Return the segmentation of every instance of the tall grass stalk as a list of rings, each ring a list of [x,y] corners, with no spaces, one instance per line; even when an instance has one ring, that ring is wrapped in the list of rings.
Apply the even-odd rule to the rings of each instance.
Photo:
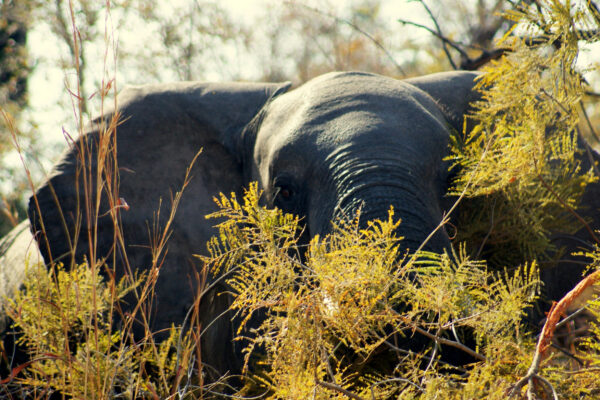
[[[67,229],[66,217],[60,216],[65,231],[76,230],[69,243],[70,255],[56,260],[51,253],[46,266],[29,265],[24,289],[10,304],[9,314],[22,333],[20,341],[29,354],[30,361],[14,367],[10,376],[2,381],[10,390],[0,396],[26,393],[39,399],[55,395],[84,399],[145,398],[203,397],[201,360],[197,332],[172,326],[167,339],[158,343],[150,327],[149,316],[155,288],[171,231],[171,226],[183,192],[189,182],[192,163],[188,169],[181,190],[174,194],[165,223],[160,222],[160,208],[156,213],[151,234],[152,263],[144,274],[134,270],[127,260],[127,244],[123,235],[121,216],[128,206],[119,195],[119,176],[117,140],[118,127],[123,117],[118,110],[116,73],[117,59],[117,45],[109,25],[111,2],[106,0],[104,67],[100,87],[90,98],[83,98],[80,77],[83,72],[78,55],[73,66],[77,76],[74,86],[67,85],[78,133],[78,139],[63,130],[68,145],[77,148],[79,168],[77,187],[81,187],[75,212],[80,218],[72,229]],[[114,229],[112,259],[100,259],[97,252],[99,235],[97,220],[108,215]],[[110,117],[92,121],[85,113],[92,98],[99,102],[101,115],[110,101],[115,111]],[[76,7],[72,0],[68,4],[71,20],[73,50],[80,55],[82,43],[75,19]],[[97,124],[98,138],[92,146],[84,139],[85,125]],[[75,250],[81,241],[87,242],[86,262],[81,265],[75,261]],[[17,152],[22,155],[16,128],[11,118],[3,110],[3,116],[9,124]],[[124,312],[121,305],[125,295],[133,296],[135,303]],[[134,336],[133,322],[142,324],[145,333],[142,338]],[[49,247],[45,234],[46,227],[42,225],[39,245]],[[124,264],[125,274],[120,280],[114,267],[119,262]],[[199,294],[203,293],[206,277],[198,275]],[[33,194],[35,186],[27,165],[23,162]],[[198,302],[191,311],[191,321],[197,321]],[[113,77],[107,79],[109,60],[114,66]],[[101,213],[101,202],[109,203],[109,213]],[[39,215],[42,211],[34,194],[33,201]],[[91,228],[82,232],[81,225]],[[123,259],[117,260],[117,254],[123,254]]]

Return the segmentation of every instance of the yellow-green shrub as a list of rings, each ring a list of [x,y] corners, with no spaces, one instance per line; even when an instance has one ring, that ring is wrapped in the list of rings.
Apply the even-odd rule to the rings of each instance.
[[[61,263],[48,268],[43,265],[33,265],[28,268],[23,290],[9,303],[8,313],[20,334],[18,341],[27,350],[31,363],[15,380],[22,388],[27,387],[41,394],[56,392],[78,399],[99,399],[151,397],[157,395],[162,398],[168,396],[181,378],[181,372],[189,367],[189,357],[176,358],[176,350],[188,350],[192,347],[188,336],[180,337],[180,329],[172,328],[169,337],[158,346],[151,337],[135,342],[131,336],[131,331],[124,320],[118,327],[114,325],[115,307],[119,307],[125,296],[144,282],[144,277],[140,276],[132,281],[124,279],[116,285],[109,284],[99,272],[99,268],[93,270],[86,263],[73,266],[68,272]]]

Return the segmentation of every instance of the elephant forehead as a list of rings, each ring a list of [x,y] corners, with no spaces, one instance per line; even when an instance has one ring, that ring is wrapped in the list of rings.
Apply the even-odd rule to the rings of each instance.
[[[448,138],[448,130],[443,115],[434,101],[426,94],[417,88],[400,81],[375,75],[358,73],[329,74],[312,81],[293,91],[276,98],[269,107],[267,115],[262,124],[257,139],[257,156],[263,159],[300,150],[310,151],[312,154],[327,153],[344,144],[364,141],[366,145],[374,139],[400,145],[409,139],[413,146],[421,142],[422,146],[433,150],[432,146],[446,146]]]

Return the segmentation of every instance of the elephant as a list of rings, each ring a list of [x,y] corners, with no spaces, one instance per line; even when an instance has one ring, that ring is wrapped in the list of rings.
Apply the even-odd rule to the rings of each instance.
[[[99,233],[95,257],[114,261],[117,273],[123,275],[128,268],[143,269],[152,264],[150,228],[154,214],[163,200],[172,197],[183,185],[188,167],[202,149],[190,172],[191,176],[172,223],[172,235],[159,273],[150,320],[152,329],[159,330],[184,321],[196,293],[192,278],[199,268],[192,254],[207,254],[206,241],[217,232],[213,222],[204,217],[217,209],[213,199],[220,193],[236,193],[239,197],[249,182],[257,181],[266,204],[303,217],[304,239],[332,232],[331,219],[353,216],[361,209],[361,223],[377,218],[385,219],[391,205],[402,220],[397,233],[405,238],[399,245],[414,252],[436,228],[454,200],[445,195],[452,177],[446,160],[451,131],[462,130],[464,118],[480,95],[473,89],[478,72],[453,71],[400,80],[363,72],[331,72],[292,89],[290,83],[208,83],[186,82],[128,87],[117,96],[121,121],[117,129],[116,148],[119,171],[119,196],[128,204],[118,212],[127,254],[114,247],[114,222],[108,215],[111,206],[105,201],[100,204],[99,219],[92,226],[82,214],[83,194],[81,165],[81,148],[95,149],[103,124],[116,111],[109,111],[91,124],[80,138],[67,149],[48,178],[30,199],[28,212],[30,231],[21,226],[19,244],[38,243],[39,254],[47,262],[69,258],[79,263],[91,252],[86,239],[76,237],[94,229]],[[236,330],[226,312],[231,302],[225,283],[216,279],[210,292],[204,295],[200,306],[203,323],[210,324],[202,338],[202,360],[219,374],[240,370],[240,344],[231,344]],[[438,252],[451,248],[450,238],[442,226],[425,244],[425,249]],[[19,282],[11,282],[11,288],[2,288],[5,294],[15,290]],[[20,272],[18,262],[6,267]],[[23,261],[25,252],[11,258]]]

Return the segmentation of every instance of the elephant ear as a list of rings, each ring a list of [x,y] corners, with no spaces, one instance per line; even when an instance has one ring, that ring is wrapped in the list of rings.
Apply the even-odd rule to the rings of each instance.
[[[480,93],[474,90],[476,80],[481,74],[477,72],[467,71],[452,71],[427,75],[420,77],[406,79],[405,82],[417,87],[430,95],[437,103],[444,114],[447,120],[455,130],[462,132],[464,117],[471,109],[470,104],[480,99]]]
[[[237,83],[195,83],[188,82],[126,88],[118,97],[120,123],[116,130],[116,147],[118,170],[120,204],[108,204],[106,191],[112,182],[103,180],[100,193],[84,189],[86,179],[94,187],[99,156],[97,151],[104,121],[110,121],[114,113],[110,112],[93,122],[86,132],[68,148],[48,179],[30,199],[28,214],[42,254],[46,262],[59,260],[81,262],[86,256],[115,261],[118,276],[130,269],[146,269],[153,264],[152,247],[159,232],[164,227],[175,194],[182,189],[187,169],[202,148],[201,152],[191,171],[191,180],[184,193],[171,227],[171,235],[161,269],[157,290],[158,312],[165,311],[164,318],[159,315],[156,320],[160,327],[168,326],[169,321],[182,321],[193,294],[189,279],[194,276],[193,254],[206,253],[206,242],[214,233],[214,221],[205,221],[205,215],[217,209],[212,198],[220,193],[240,192],[243,182],[239,141],[244,128],[272,97],[288,89],[289,84]],[[124,239],[124,253],[115,244],[115,230],[109,207],[117,207]],[[101,197],[99,212],[94,213],[94,199]],[[89,239],[97,231],[97,242],[90,246]],[[82,159],[92,168],[92,172],[83,168]]]

